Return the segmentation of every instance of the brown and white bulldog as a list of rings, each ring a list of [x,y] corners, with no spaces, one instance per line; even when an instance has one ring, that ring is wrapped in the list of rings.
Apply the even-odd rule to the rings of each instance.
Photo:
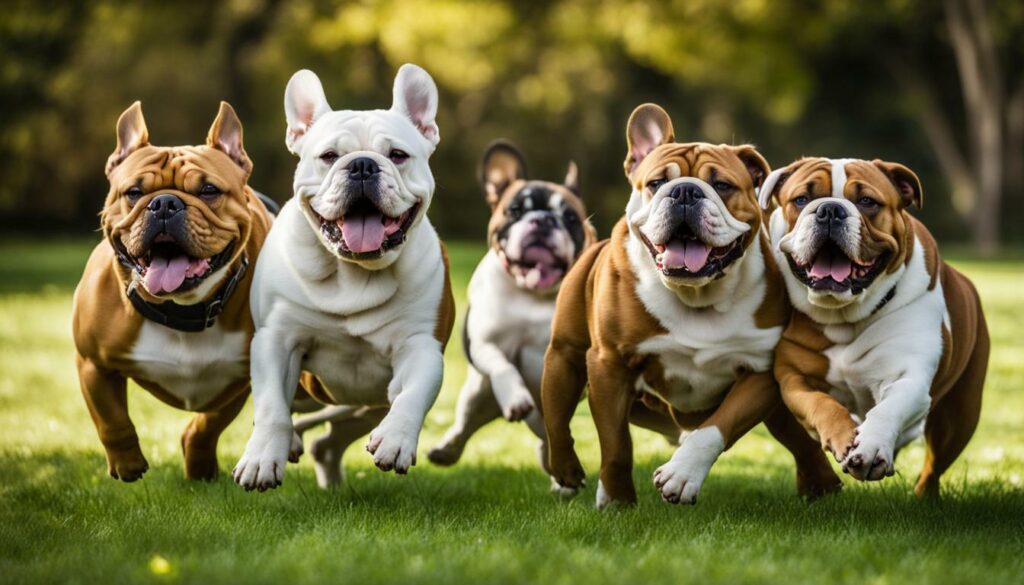
[[[218,473],[216,450],[219,434],[235,418],[249,394],[249,345],[254,330],[247,297],[252,273],[246,266],[255,261],[272,219],[269,212],[247,183],[253,165],[243,149],[241,124],[231,106],[223,101],[204,146],[153,147],[138,101],[123,113],[117,123],[117,147],[105,165],[110,188],[101,217],[104,240],[94,248],[74,296],[73,330],[81,388],[106,452],[110,476],[128,482],[138,480],[149,468],[127,408],[127,381],[129,377],[162,401],[177,408],[196,412],[181,437],[187,479],[213,479]]]
[[[481,170],[481,181],[492,212],[488,230],[489,251],[475,269],[468,288],[469,309],[463,328],[463,348],[470,363],[458,401],[454,424],[428,455],[434,464],[451,465],[458,460],[472,434],[500,415],[511,421],[524,420],[541,441],[539,449],[542,465],[546,467],[547,453],[543,420],[534,405],[539,401],[544,354],[549,341],[556,294],[565,274],[588,246],[596,242],[596,234],[579,194],[576,165],[571,162],[563,183],[527,179],[525,159],[517,147],[505,141],[496,141],[485,150]]]
[[[912,170],[895,163],[846,159],[804,158],[771,173],[760,193],[761,206],[768,208],[774,197],[779,204],[769,219],[773,252],[782,269],[790,298],[797,310],[777,349],[775,371],[785,403],[807,430],[857,479],[878,480],[893,474],[896,451],[924,432],[927,445],[926,460],[915,490],[918,495],[938,496],[939,478],[961,452],[976,429],[989,352],[987,327],[976,290],[968,279],[941,260],[933,236],[906,209],[922,203],[922,187]]]
[[[799,493],[812,496],[836,490],[840,482],[822,454],[782,405],[771,370],[774,350],[789,316],[783,285],[768,248],[755,191],[770,171],[767,161],[752,147],[675,142],[671,121],[663,109],[648,103],[635,109],[626,128],[629,150],[624,167],[633,191],[624,217],[615,227],[612,237],[587,251],[564,281],[559,296],[542,382],[542,403],[550,450],[550,472],[563,488],[578,489],[585,475],[574,450],[569,423],[588,378],[589,402],[599,436],[602,458],[596,505],[634,502],[630,421],[679,439],[680,446],[670,460],[655,472],[654,482],[665,501],[693,503],[717,456],[761,421],[797,458]]]

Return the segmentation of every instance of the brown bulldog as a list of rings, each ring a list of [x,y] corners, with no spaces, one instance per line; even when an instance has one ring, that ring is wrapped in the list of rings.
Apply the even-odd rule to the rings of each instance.
[[[761,190],[761,204],[767,209],[774,196],[779,204],[769,219],[772,245],[796,313],[777,350],[775,368],[784,401],[808,431],[858,480],[878,480],[893,474],[896,451],[923,433],[927,444],[926,460],[915,490],[918,495],[938,496],[940,477],[962,451],[976,429],[989,353],[989,337],[979,298],[970,280],[942,261],[933,238],[924,226],[906,211],[912,205],[921,206],[922,188],[914,172],[896,163],[847,159],[805,158],[772,173]]]
[[[670,117],[659,107],[650,103],[634,110],[627,127],[629,151],[624,167],[633,191],[624,216],[609,239],[588,250],[570,272],[560,290],[542,381],[542,406],[549,441],[551,474],[563,488],[580,488],[585,475],[573,448],[569,423],[588,378],[590,406],[600,440],[602,459],[596,505],[634,502],[630,421],[679,439],[681,443],[671,460],[656,471],[653,482],[666,501],[694,503],[705,477],[718,456],[761,420],[797,459],[799,493],[810,497],[838,489],[839,481],[821,452],[783,407],[771,370],[773,353],[789,315],[783,285],[768,248],[755,191],[771,169],[754,147],[675,142]]]
[[[187,479],[213,479],[218,473],[216,446],[221,432],[236,417],[249,393],[249,346],[254,330],[249,308],[250,265],[256,258],[271,223],[271,214],[246,182],[253,167],[242,146],[242,127],[232,107],[223,101],[204,146],[157,147],[150,144],[139,101],[122,113],[117,125],[117,147],[105,165],[110,188],[101,217],[104,240],[94,248],[74,296],[73,330],[81,388],[107,455],[109,475],[130,483],[138,479],[149,469],[127,409],[127,381],[128,377],[167,404],[196,413],[181,436]]]

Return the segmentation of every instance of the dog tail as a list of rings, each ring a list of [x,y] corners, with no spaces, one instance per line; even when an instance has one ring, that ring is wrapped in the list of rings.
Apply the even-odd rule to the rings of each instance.
[[[587,304],[590,276],[595,263],[609,241],[605,240],[587,249],[570,270],[559,289],[550,342],[545,357],[541,389],[541,407],[549,443],[549,467],[554,478],[563,486],[575,484],[583,479],[574,477],[560,477],[562,471],[575,466],[566,464],[572,461],[577,461],[569,426],[587,382],[586,354],[591,345],[587,316]]]

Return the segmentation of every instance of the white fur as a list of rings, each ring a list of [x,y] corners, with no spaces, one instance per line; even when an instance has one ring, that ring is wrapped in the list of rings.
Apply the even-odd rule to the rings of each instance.
[[[925,251],[919,239],[915,241],[909,263],[890,274],[881,274],[870,287],[847,304],[834,308],[823,307],[811,297],[809,289],[794,277],[779,244],[785,235],[788,225],[780,209],[771,216],[770,227],[773,251],[782,270],[791,300],[796,308],[824,326],[824,333],[834,344],[823,352],[830,362],[826,380],[831,387],[830,394],[848,409],[859,424],[856,445],[843,461],[848,467],[857,458],[866,463],[864,479],[878,479],[892,474],[894,451],[922,434],[930,404],[930,389],[943,352],[942,327],[950,322],[940,281],[929,291],[930,276],[925,265]],[[893,289],[896,293],[886,304],[876,311],[883,298]]]
[[[183,402],[186,410],[199,411],[233,382],[246,376],[247,348],[247,335],[244,331],[228,332],[223,329],[219,322],[201,332],[181,332],[144,319],[139,334],[129,356],[130,368],[127,372],[131,377],[155,383],[169,393]]]
[[[301,157],[296,173],[294,198],[285,205],[272,227],[257,263],[251,290],[251,306],[257,331],[252,342],[252,380],[255,411],[253,433],[234,472],[235,481],[247,488],[273,488],[282,481],[293,430],[290,408],[301,370],[308,370],[319,378],[337,404],[387,407],[387,413],[370,435],[367,447],[378,467],[403,473],[414,464],[421,425],[441,386],[443,364],[442,349],[435,332],[445,279],[439,239],[425,214],[435,187],[427,160],[437,141],[431,113],[422,109],[423,98],[436,109],[436,89],[422,70],[408,72],[404,66],[395,82],[395,104],[390,111],[326,112],[319,106],[296,138],[289,134],[289,147]],[[400,199],[407,194],[423,202],[418,221],[407,231],[407,243],[372,265],[342,260],[326,247],[305,213],[310,198],[328,194],[334,169],[319,158],[325,147],[333,148],[344,157],[354,150],[385,156],[384,146],[403,149],[412,156],[389,176]],[[299,88],[285,97],[297,99],[295,108],[285,103],[290,127],[301,127],[304,104],[319,102],[320,95],[308,100],[309,77],[297,75]],[[434,89],[433,101],[422,93]]]
[[[716,426],[708,426],[687,434],[669,462],[658,468],[654,474],[654,483],[661,493],[664,500],[671,503],[682,503],[695,504],[702,485],[715,461],[725,449],[724,437]]]

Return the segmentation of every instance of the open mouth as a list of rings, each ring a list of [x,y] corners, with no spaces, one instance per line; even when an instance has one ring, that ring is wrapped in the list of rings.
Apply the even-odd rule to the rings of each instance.
[[[800,264],[791,255],[787,254],[790,267],[797,279],[810,288],[819,291],[860,293],[872,284],[886,264],[887,252],[863,265],[855,262],[834,242],[829,241],[822,246],[809,263]]]
[[[207,277],[225,265],[232,256],[236,241],[231,241],[222,251],[208,258],[198,258],[190,256],[169,234],[160,234],[145,254],[138,257],[130,256],[119,241],[115,240],[115,246],[122,261],[141,277],[146,290],[151,294],[155,295],[185,292],[195,288]]]
[[[349,208],[346,214],[335,220],[326,219],[313,210],[314,215],[319,219],[321,233],[334,247],[340,256],[357,260],[368,260],[382,257],[387,251],[397,248],[404,242],[420,206],[419,201],[398,217],[391,217],[383,213],[368,198],[362,198]]]
[[[744,253],[741,245],[742,235],[724,246],[713,247],[700,240],[687,224],[680,225],[665,244],[653,245],[639,229],[642,239],[654,260],[659,271],[666,276],[677,278],[719,277],[724,274],[724,270]]]
[[[568,269],[568,264],[563,259],[559,258],[551,248],[542,242],[532,242],[524,245],[517,260],[512,260],[505,256],[509,271],[520,286],[533,290],[542,290],[549,289],[559,284]]]

